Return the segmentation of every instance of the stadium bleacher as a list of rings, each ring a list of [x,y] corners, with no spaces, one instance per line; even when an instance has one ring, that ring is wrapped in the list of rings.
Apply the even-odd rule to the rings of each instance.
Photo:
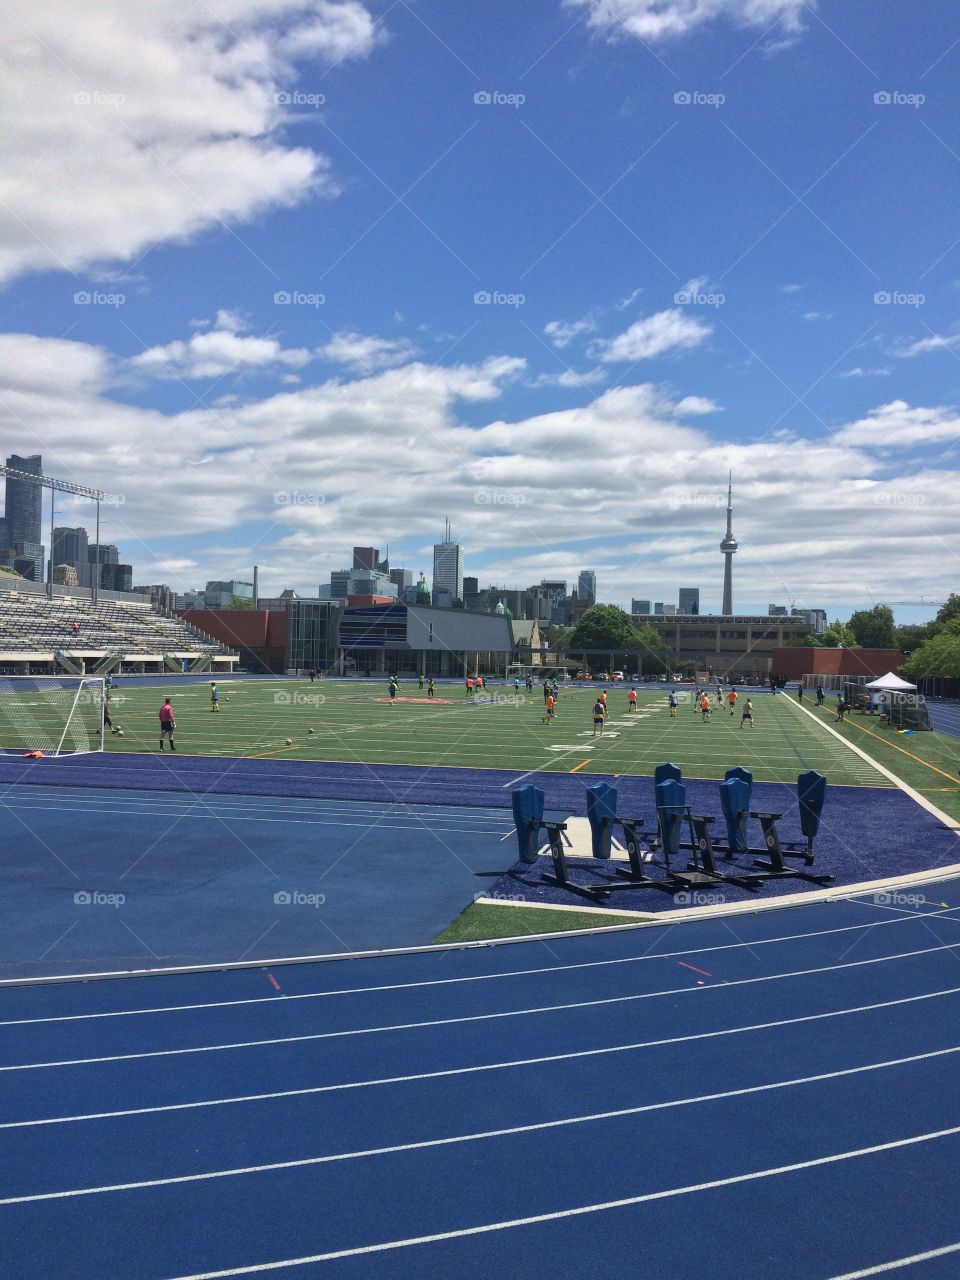
[[[126,669],[163,669],[165,655],[191,664],[202,658],[216,664],[217,671],[231,669],[236,656],[231,650],[184,620],[163,615],[148,603],[121,602],[112,599],[96,601],[69,596],[48,597],[0,589],[0,664],[8,674],[14,674],[29,658],[34,675],[38,665],[49,664],[51,672],[57,665],[57,653],[83,662],[89,672],[99,659],[122,651]]]

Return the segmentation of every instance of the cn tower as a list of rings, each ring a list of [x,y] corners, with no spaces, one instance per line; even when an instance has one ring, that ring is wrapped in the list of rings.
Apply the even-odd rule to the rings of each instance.
[[[727,616],[733,615],[732,589],[732,557],[738,548],[738,544],[732,533],[732,470],[729,475],[728,490],[726,533],[719,547],[724,557],[724,569],[722,615]]]

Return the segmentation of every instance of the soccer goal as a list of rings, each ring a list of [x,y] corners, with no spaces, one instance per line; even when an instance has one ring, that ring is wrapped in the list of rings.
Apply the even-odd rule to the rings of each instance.
[[[103,677],[64,677],[0,677],[0,754],[17,754],[39,751],[46,757],[102,751],[105,684]]]

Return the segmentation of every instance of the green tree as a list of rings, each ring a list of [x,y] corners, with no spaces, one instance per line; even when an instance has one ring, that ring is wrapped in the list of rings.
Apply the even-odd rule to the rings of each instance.
[[[253,610],[253,600],[237,596],[233,596],[230,605],[226,608],[237,611],[248,610]]]
[[[554,623],[542,622],[537,625],[541,639],[541,643],[550,649],[565,648],[569,639],[570,629]]]
[[[936,624],[932,623],[906,625],[898,626],[895,631],[895,645],[905,656],[909,656],[934,635],[939,629]]]
[[[836,619],[825,628],[823,635],[823,646],[828,647],[836,647],[855,648],[860,647],[852,630],[848,625]]]
[[[891,649],[895,647],[895,624],[892,610],[887,605],[877,605],[869,610],[860,610],[853,613],[847,624],[859,646],[868,648]]]
[[[669,659],[670,651],[652,627],[636,627],[628,614],[614,605],[594,605],[584,613],[580,621],[566,639],[566,648],[573,653],[583,650],[599,650],[598,659],[607,653],[615,658],[639,654],[651,659],[651,665],[659,670]]]
[[[594,605],[585,612],[568,637],[568,647],[575,650],[582,649],[604,650],[610,653],[624,652],[637,646],[639,631],[634,626],[630,616],[615,605]]]
[[[960,677],[960,615],[943,623],[939,632],[924,643],[909,657],[903,668],[906,675],[913,680],[926,676],[953,677]]]
[[[951,593],[945,603],[938,611],[935,621],[940,624],[944,624],[960,617],[960,596],[956,593]]]

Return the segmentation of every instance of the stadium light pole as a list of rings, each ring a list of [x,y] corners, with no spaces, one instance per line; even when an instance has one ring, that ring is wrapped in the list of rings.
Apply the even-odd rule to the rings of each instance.
[[[87,498],[96,501],[96,573],[93,580],[92,593],[92,602],[96,603],[100,572],[99,557],[100,502],[106,497],[102,491],[45,476],[26,472],[0,464],[0,474],[18,481],[31,483],[51,490],[51,532],[50,539],[47,590],[48,596],[52,598],[53,590],[53,560],[54,492],[60,491]]]

